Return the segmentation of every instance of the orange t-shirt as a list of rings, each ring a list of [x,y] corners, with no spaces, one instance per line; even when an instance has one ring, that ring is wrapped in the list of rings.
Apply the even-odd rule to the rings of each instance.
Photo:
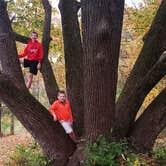
[[[56,100],[52,105],[49,110],[49,111],[52,115],[54,112],[56,116],[58,121],[62,120],[66,120],[64,121],[68,120],[72,122],[73,120],[72,114],[69,102],[68,103],[67,99],[63,105],[59,100]]]

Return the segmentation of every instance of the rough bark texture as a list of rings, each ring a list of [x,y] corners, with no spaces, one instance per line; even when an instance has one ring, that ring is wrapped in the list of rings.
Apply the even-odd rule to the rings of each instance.
[[[123,14],[124,2],[123,0],[102,0],[82,0],[82,15],[83,37],[84,59],[84,90],[85,112],[84,120],[85,122],[85,135],[93,140],[97,138],[101,134],[107,137],[110,133],[110,132],[114,118],[115,104],[115,99],[117,79],[117,71],[119,54],[119,50],[121,34]]]
[[[61,14],[62,25],[63,35],[64,45],[65,61],[66,77],[66,81],[67,95],[71,105],[75,123],[74,127],[76,132],[79,136],[82,135],[83,131],[83,112],[84,108],[83,99],[83,52],[81,40],[80,32],[77,13],[78,10],[77,5],[79,3],[74,0],[60,0],[59,7]]]
[[[13,34],[10,24],[10,20],[8,19],[8,15],[6,10],[6,6],[5,2],[1,1],[0,2],[0,72],[2,72],[9,76],[15,81],[16,85],[21,87],[25,87],[24,80],[22,75],[21,68],[19,65],[14,65],[19,63],[17,56],[13,56],[13,54],[17,55],[16,46],[14,42],[12,34]],[[19,75],[20,77],[17,76]],[[8,57],[10,58],[7,58]]]
[[[73,144],[67,136],[59,123],[55,123],[50,115],[44,106],[43,106],[30,94],[26,88],[22,89],[18,88],[13,84],[15,84],[8,76],[0,74],[0,99],[7,104],[8,107],[12,112],[37,141],[41,146],[44,152],[47,156],[52,157],[55,159],[58,164],[64,166],[66,163],[70,154],[73,152],[74,148]]]
[[[166,87],[156,98],[149,106],[145,111],[141,117],[136,121],[130,133],[129,133],[131,138],[132,138],[134,146],[137,152],[146,153],[151,151],[155,141],[160,132],[165,128],[166,124]]]
[[[130,129],[134,123],[135,118],[137,113],[143,102],[145,98],[150,91],[160,80],[166,73],[166,52],[164,52],[161,56],[159,60],[154,65],[142,79],[135,87],[132,91],[129,96],[126,96],[126,97],[121,104],[123,107],[125,111],[122,112],[120,116],[124,118],[119,119],[116,123],[117,126],[123,128],[123,129],[119,134],[119,130],[118,130],[115,125],[114,131],[115,129],[114,133],[117,138],[121,138],[121,135],[126,136],[128,136],[127,135],[126,131],[130,131]],[[128,124],[126,125],[124,127],[124,124]],[[127,113],[129,114],[126,114]]]
[[[58,166],[65,166],[69,156],[73,151],[75,147],[71,141],[64,132],[64,131],[58,122],[56,125],[55,123],[45,107],[40,104],[29,92],[26,88],[24,82],[23,76],[21,70],[18,60],[17,55],[15,42],[12,37],[13,32],[8,21],[8,17],[4,3],[4,2],[0,1],[0,63],[1,67],[0,76],[0,98],[9,108],[12,112],[25,127],[32,135],[42,147],[45,154],[49,156],[54,158],[58,164]]]
[[[126,111],[125,108],[127,107],[128,101],[125,99],[129,97],[127,96],[133,96],[137,95],[133,93],[133,92],[137,86],[147,73],[149,71],[159,58],[163,51],[165,50],[166,46],[166,30],[165,32],[166,26],[166,11],[165,13],[166,7],[166,0],[162,1],[161,5],[154,20],[148,33],[146,36],[144,41],[144,45],[137,61],[129,77],[126,82],[125,86],[118,100],[116,107],[116,132],[120,134],[117,136],[123,138],[128,132],[129,127],[128,124],[130,123],[134,121],[135,117],[130,119],[130,115],[130,111]],[[123,125],[119,122],[123,119]],[[139,97],[138,100],[133,102],[139,102]],[[127,122],[129,118],[131,122]],[[131,103],[132,108],[134,103]],[[136,113],[139,110],[135,110]],[[124,119],[124,115],[125,113],[125,117]],[[137,109],[139,108],[138,106]]]
[[[52,104],[56,98],[57,97],[58,87],[51,65],[48,59],[49,44],[51,40],[50,34],[51,20],[51,5],[50,5],[48,0],[42,0],[42,2],[45,12],[45,17],[43,29],[43,33],[42,44],[44,48],[44,60],[42,66],[42,70],[41,70],[43,77],[46,91],[50,104]]]

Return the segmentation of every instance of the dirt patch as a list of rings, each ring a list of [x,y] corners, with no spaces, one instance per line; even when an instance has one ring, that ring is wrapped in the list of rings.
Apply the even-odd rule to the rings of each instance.
[[[14,151],[16,146],[20,144],[22,144],[26,145],[30,142],[32,141],[32,137],[28,134],[24,135],[20,135],[21,134],[17,135],[13,135],[2,137],[0,137],[0,166],[2,166],[10,160],[10,156],[13,151]]]

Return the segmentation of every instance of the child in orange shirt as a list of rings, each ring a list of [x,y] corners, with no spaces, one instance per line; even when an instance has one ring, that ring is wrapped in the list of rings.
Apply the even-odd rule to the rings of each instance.
[[[64,91],[59,91],[57,96],[58,100],[55,101],[50,108],[49,111],[54,118],[54,121],[57,121],[58,120],[61,124],[65,130],[65,131],[69,136],[72,140],[73,142],[78,143],[80,142],[76,137],[72,127],[73,119],[71,110],[69,102],[66,98],[66,95]]]

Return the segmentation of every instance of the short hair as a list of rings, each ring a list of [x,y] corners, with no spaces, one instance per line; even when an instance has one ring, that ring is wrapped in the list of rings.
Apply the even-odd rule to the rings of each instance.
[[[37,38],[38,37],[38,33],[35,31],[34,31],[30,34],[36,34]]]
[[[63,94],[66,95],[66,92],[63,90],[59,90],[58,92],[58,96],[59,94]]]

